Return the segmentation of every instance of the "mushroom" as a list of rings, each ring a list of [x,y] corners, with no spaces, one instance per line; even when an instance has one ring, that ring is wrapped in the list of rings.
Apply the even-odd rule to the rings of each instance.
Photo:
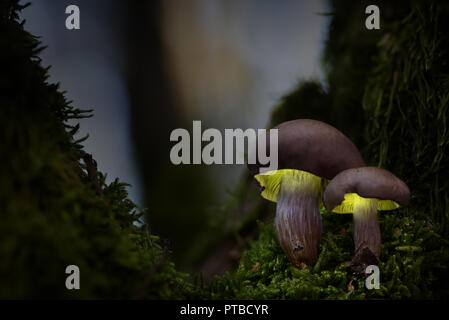
[[[261,196],[277,204],[275,222],[277,232],[280,243],[290,261],[298,268],[303,265],[314,265],[317,259],[322,230],[321,214],[319,209],[322,204],[322,197],[324,186],[327,182],[340,172],[350,168],[364,166],[364,162],[357,148],[346,136],[335,128],[325,123],[319,121],[306,119],[299,119],[282,123],[273,129],[278,129],[278,170],[260,173],[261,163],[248,164],[249,169],[262,188]],[[267,146],[266,150],[270,150],[268,138],[266,140]]]
[[[344,170],[332,179],[326,187],[323,198],[326,208],[331,211],[338,213],[353,213],[354,231],[355,259],[360,260],[367,260],[361,256],[367,256],[367,248],[375,256],[378,262],[381,251],[381,237],[377,214],[377,210],[392,210],[408,204],[410,197],[410,191],[407,185],[403,181],[387,170],[375,167],[363,167]]]

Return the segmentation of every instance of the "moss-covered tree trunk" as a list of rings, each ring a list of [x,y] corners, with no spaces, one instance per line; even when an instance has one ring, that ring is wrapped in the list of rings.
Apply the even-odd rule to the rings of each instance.
[[[128,199],[124,184],[117,180],[107,186],[104,181],[105,176],[96,170],[94,160],[84,152],[80,141],[73,140],[79,126],[67,126],[67,120],[89,116],[86,112],[72,108],[57,85],[48,83],[47,69],[42,68],[38,54],[43,49],[37,38],[25,31],[18,14],[25,6],[19,5],[17,0],[0,1],[0,242],[0,299],[29,298],[166,298],[183,297],[190,288],[184,281],[185,275],[176,271],[158,238],[149,234],[145,225],[138,227],[134,224],[143,213]],[[67,275],[65,268],[71,264],[80,268],[81,290],[67,290],[65,283]]]

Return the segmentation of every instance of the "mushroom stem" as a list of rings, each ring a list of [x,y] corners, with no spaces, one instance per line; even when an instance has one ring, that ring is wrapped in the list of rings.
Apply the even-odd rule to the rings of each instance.
[[[279,192],[276,211],[275,223],[280,243],[288,258],[295,266],[299,268],[301,264],[312,265],[316,263],[322,231],[322,225],[321,216],[319,208],[320,198],[322,193],[321,178],[304,171],[296,171],[292,174],[282,176]]]
[[[364,250],[362,249],[368,248],[379,260],[381,249],[381,235],[378,221],[377,206],[377,199],[359,198],[354,206],[353,220],[354,224],[354,234],[355,254],[356,256]]]

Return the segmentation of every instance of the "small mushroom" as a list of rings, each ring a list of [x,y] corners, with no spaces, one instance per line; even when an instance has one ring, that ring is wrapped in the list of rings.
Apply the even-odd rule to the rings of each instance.
[[[247,165],[262,188],[261,196],[271,201],[277,202],[275,223],[279,240],[282,247],[290,261],[298,268],[304,265],[314,265],[317,259],[322,230],[320,208],[324,185],[338,173],[349,168],[364,166],[364,162],[357,148],[345,135],[333,127],[320,121],[305,119],[298,119],[280,124],[274,129],[278,129],[278,170],[259,174],[260,163]],[[266,150],[270,150],[268,138],[267,143]]]
[[[404,182],[388,171],[377,167],[360,167],[346,170],[339,173],[326,187],[323,198],[326,208],[331,211],[338,213],[353,213],[355,254],[356,259],[369,249],[379,261],[381,250],[381,236],[378,222],[377,211],[392,210],[408,204],[410,197],[410,190]]]

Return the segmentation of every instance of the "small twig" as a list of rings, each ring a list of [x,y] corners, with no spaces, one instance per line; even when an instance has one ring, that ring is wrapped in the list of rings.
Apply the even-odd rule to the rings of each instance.
[[[96,191],[97,195],[104,197],[104,194],[97,177],[97,164],[95,160],[93,158],[91,154],[86,153],[83,158],[84,162],[85,162],[88,175],[88,177]]]

